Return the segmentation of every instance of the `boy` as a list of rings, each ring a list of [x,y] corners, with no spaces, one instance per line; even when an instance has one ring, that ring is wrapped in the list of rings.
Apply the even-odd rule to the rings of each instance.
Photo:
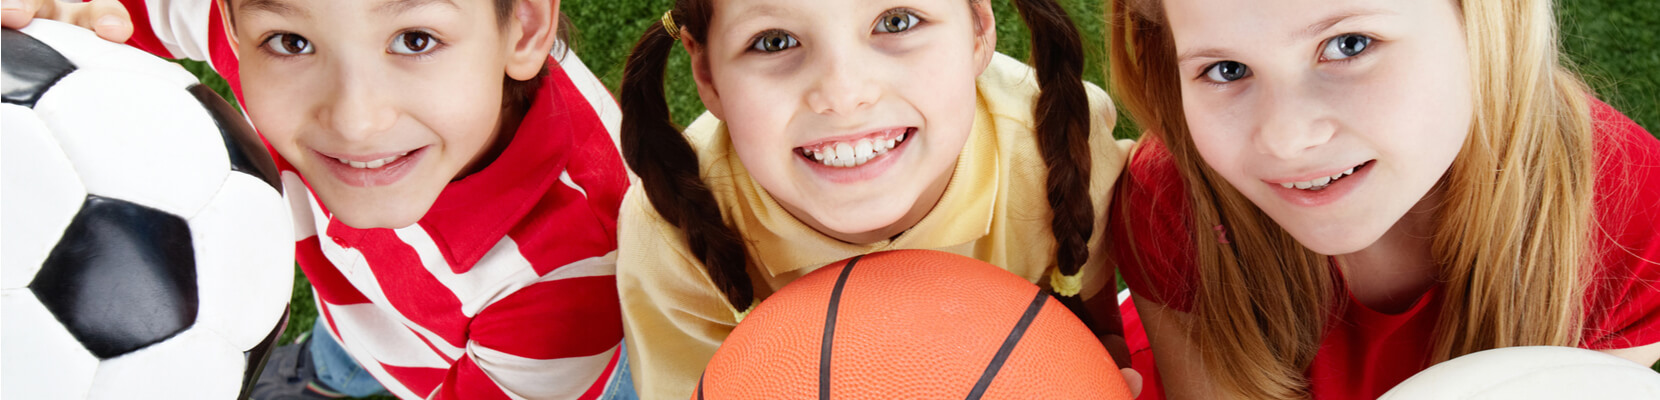
[[[403,398],[595,398],[633,390],[625,383],[608,385],[619,366],[621,328],[614,278],[615,220],[627,178],[613,139],[618,115],[612,99],[558,37],[557,0],[237,0],[63,4],[6,1],[5,27],[22,26],[30,16],[52,17],[90,26],[106,39],[120,40],[159,55],[206,60],[225,76],[276,157],[295,212],[298,262],[312,284],[319,306],[318,328],[305,346],[291,346],[275,354],[255,398],[337,396],[344,389],[374,390],[347,384],[358,366],[339,362],[343,351],[389,392]]]

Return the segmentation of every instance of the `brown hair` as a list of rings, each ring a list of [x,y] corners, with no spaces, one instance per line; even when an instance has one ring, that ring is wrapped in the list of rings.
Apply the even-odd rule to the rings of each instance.
[[[625,160],[638,176],[654,208],[667,221],[682,229],[693,255],[703,263],[713,281],[736,310],[746,310],[756,298],[746,268],[749,258],[741,235],[725,222],[716,199],[702,178],[697,155],[678,127],[671,122],[663,90],[665,65],[676,40],[659,24],[650,24],[627,60],[619,97],[623,115],[621,139]],[[1034,110],[1042,155],[1048,167],[1048,199],[1054,214],[1050,224],[1058,243],[1055,255],[1060,272],[1074,276],[1088,257],[1087,245],[1095,215],[1088,191],[1090,156],[1088,143],[1090,110],[1081,77],[1085,57],[1078,32],[1063,8],[1053,0],[1013,0],[1034,37],[1032,60],[1041,91]],[[713,9],[708,0],[678,0],[670,14],[688,40],[705,42]]]
[[[1581,297],[1589,280],[1584,275],[1590,250],[1592,183],[1591,125],[1584,84],[1560,62],[1549,0],[1462,1],[1461,9],[1471,62],[1474,115],[1470,136],[1437,189],[1446,191],[1445,202],[1437,211],[1432,250],[1440,266],[1437,277],[1444,295],[1433,340],[1432,363],[1485,349],[1523,345],[1573,346],[1579,342]],[[1205,358],[1203,370],[1226,393],[1247,398],[1292,398],[1308,396],[1305,374],[1322,342],[1327,319],[1338,304],[1340,286],[1326,257],[1306,249],[1201,160],[1184,119],[1173,37],[1158,0],[1112,0],[1110,9],[1112,82],[1121,104],[1150,137],[1166,146],[1186,185],[1189,224],[1198,278],[1192,311],[1195,325],[1188,333]],[[1220,243],[1206,227],[1226,226],[1229,243]]]

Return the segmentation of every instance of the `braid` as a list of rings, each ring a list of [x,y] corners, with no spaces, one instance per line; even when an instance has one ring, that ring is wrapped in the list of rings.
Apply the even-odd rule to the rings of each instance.
[[[1032,36],[1032,60],[1041,90],[1033,112],[1037,119],[1035,126],[1042,156],[1047,166],[1047,197],[1053,213],[1051,228],[1057,242],[1056,265],[1061,274],[1075,276],[1089,257],[1087,244],[1096,218],[1089,192],[1091,157],[1089,141],[1091,113],[1082,78],[1084,55],[1079,34],[1065,10],[1053,0],[1013,0]]]
[[[654,208],[663,218],[683,231],[693,255],[703,262],[712,280],[737,311],[747,310],[754,300],[754,290],[746,270],[747,256],[743,240],[723,219],[716,199],[701,177],[697,155],[688,141],[671,121],[664,93],[664,72],[667,59],[676,42],[661,25],[652,24],[635,46],[626,63],[619,103],[624,116],[621,127],[621,144],[626,162],[640,178],[640,182]]]

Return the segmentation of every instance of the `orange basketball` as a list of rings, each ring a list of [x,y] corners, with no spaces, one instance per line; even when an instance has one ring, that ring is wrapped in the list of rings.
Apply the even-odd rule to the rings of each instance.
[[[1119,371],[1092,332],[1061,304],[1024,279],[985,262],[936,251],[904,250],[871,254],[832,264],[794,281],[759,305],[728,337],[707,366],[693,399],[1131,399]]]

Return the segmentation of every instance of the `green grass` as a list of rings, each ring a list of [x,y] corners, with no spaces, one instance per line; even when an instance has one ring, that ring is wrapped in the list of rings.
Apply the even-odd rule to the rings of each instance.
[[[1660,137],[1660,70],[1660,2],[1619,0],[1574,0],[1559,2],[1559,13],[1565,50],[1599,96]],[[605,1],[566,2],[562,7],[575,23],[575,46],[587,65],[614,91],[621,80],[623,62],[641,32],[671,6],[668,0],[617,0]],[[1098,85],[1104,84],[1102,1],[1062,0],[1083,34],[1089,56],[1085,79]],[[703,111],[695,93],[684,51],[677,48],[668,67],[668,89],[671,112],[678,123],[687,124]],[[1030,45],[1024,27],[1007,1],[996,1],[993,6],[998,22],[999,51],[1019,57],[1025,54]],[[310,328],[316,314],[309,287],[296,268],[291,323],[282,340],[291,340],[297,333]],[[1121,117],[1117,137],[1135,137],[1134,129]],[[222,81],[211,83],[212,77],[203,79],[227,94]]]
[[[1599,96],[1653,134],[1660,138],[1660,1],[1602,0],[1560,0],[1558,19],[1562,28],[1563,48]]]

